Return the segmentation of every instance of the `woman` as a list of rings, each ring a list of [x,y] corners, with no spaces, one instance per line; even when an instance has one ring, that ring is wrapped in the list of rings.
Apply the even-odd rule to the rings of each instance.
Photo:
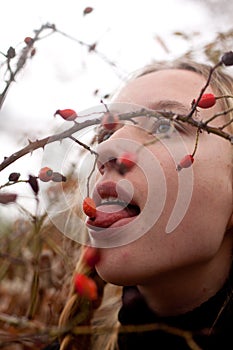
[[[92,336],[78,336],[64,335],[61,339],[61,349],[168,349],[232,349],[233,345],[232,267],[233,230],[232,145],[223,138],[204,132],[197,132],[196,128],[186,123],[179,123],[177,130],[172,127],[175,123],[164,121],[155,127],[146,116],[135,118],[136,123],[126,123],[102,138],[98,150],[99,172],[93,194],[99,214],[99,222],[92,219],[87,221],[91,242],[100,256],[91,276],[98,281],[100,299],[91,310],[86,324],[110,327],[115,326],[112,330],[99,335],[95,327]],[[210,67],[192,62],[176,62],[159,66],[155,65],[147,68],[123,87],[113,102],[125,104],[132,104],[138,108],[144,107],[153,110],[171,111],[175,115],[188,115],[192,108],[208,78]],[[232,95],[233,87],[233,79],[216,69],[205,92],[215,96]],[[218,99],[211,108],[197,108],[192,115],[194,120],[205,122],[218,113],[233,106],[232,98]],[[61,326],[67,325],[80,311],[79,297],[72,286],[71,295],[61,317]],[[124,149],[138,156],[135,165],[123,172],[116,165]],[[179,169],[179,159],[188,154],[195,154],[195,162],[187,169]],[[223,125],[232,118],[232,112],[212,119],[210,125],[216,127]],[[129,204],[132,208],[126,213],[105,224],[112,213]],[[122,328],[118,335],[116,329],[121,325],[139,326],[131,329]],[[233,126],[229,123],[225,130],[231,132]],[[81,270],[79,261],[76,272]],[[105,285],[103,300],[101,292]]]

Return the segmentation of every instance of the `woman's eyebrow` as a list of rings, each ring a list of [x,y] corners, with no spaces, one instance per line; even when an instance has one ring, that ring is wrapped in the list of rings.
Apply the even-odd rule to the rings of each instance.
[[[189,111],[190,113],[191,103],[189,107],[178,101],[174,100],[159,100],[161,101],[157,101],[151,104],[152,108],[152,109],[159,110],[170,110],[175,109],[182,113],[187,114]]]

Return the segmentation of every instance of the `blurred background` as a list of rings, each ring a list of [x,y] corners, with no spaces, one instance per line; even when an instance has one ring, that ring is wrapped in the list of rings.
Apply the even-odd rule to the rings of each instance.
[[[224,0],[136,0],[89,0],[39,0],[10,0],[1,5],[0,22],[0,162],[33,141],[55,134],[66,122],[58,116],[54,118],[55,110],[69,108],[74,109],[78,114],[99,105],[102,98],[108,104],[110,95],[121,86],[132,72],[153,61],[170,60],[184,56],[191,57],[201,62],[216,63],[223,52],[233,50],[233,27],[232,22],[233,2]],[[19,183],[12,186],[4,186],[3,191],[18,193],[17,203],[0,206],[0,348],[8,350],[17,350],[42,349],[45,343],[53,339],[48,333],[41,340],[37,333],[32,335],[30,341],[25,344],[23,340],[24,334],[33,331],[31,324],[27,324],[27,318],[47,332],[50,326],[57,325],[59,316],[67,296],[68,275],[72,274],[75,262],[78,245],[59,232],[64,232],[63,223],[72,223],[70,216],[62,210],[58,216],[59,226],[47,215],[39,212],[37,198],[28,184]],[[42,164],[44,154],[43,149],[39,149],[21,158],[0,172],[0,188],[6,184],[10,173],[17,172],[21,174],[20,179],[27,179],[29,175],[37,176]],[[52,183],[46,191],[50,205],[57,210],[56,204],[64,202],[63,193],[68,204],[73,202],[74,192],[77,188],[77,179],[72,177],[62,185]],[[35,37],[39,32],[39,39],[35,41],[33,47],[28,48],[24,41],[26,37]],[[18,60],[28,49],[25,64]],[[73,229],[77,233],[77,211]],[[57,154],[52,152],[52,157],[56,159]],[[72,232],[72,227],[68,225],[67,230]],[[227,71],[233,74],[231,66]],[[20,69],[16,75],[17,65]],[[60,151],[55,143],[56,151]]]

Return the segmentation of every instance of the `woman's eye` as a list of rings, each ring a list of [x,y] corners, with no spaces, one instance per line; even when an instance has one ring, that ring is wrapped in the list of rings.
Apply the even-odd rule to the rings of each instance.
[[[167,136],[169,136],[173,133],[174,129],[174,123],[172,122],[168,119],[164,117],[159,118],[151,117],[143,116],[145,117],[140,117],[134,118],[135,123],[141,128],[151,134],[159,134]]]
[[[157,122],[156,131],[158,133],[168,133],[171,129],[172,127],[170,121],[166,119],[162,120],[160,120]]]
[[[163,118],[162,119],[156,120],[152,128],[151,133],[156,134],[164,134],[168,136],[174,131],[174,127],[170,121],[170,120]]]

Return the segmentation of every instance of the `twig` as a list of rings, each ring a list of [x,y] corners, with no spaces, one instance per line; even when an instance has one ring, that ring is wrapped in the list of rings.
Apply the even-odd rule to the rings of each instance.
[[[69,137],[74,133],[82,129],[83,128],[93,125],[99,122],[99,120],[88,120],[84,122],[79,124],[75,124],[70,128],[68,129],[63,132],[55,134],[33,142],[29,141],[29,144],[18,151],[14,153],[10,156],[5,158],[3,162],[0,165],[0,171],[1,171],[14,162],[27,154],[31,153],[37,149],[42,148],[44,148],[46,145]]]
[[[43,326],[34,323],[26,319],[25,320],[13,316],[9,316],[4,314],[0,314],[0,320],[6,323],[11,324],[20,328],[28,328],[32,330],[32,332],[28,332],[14,337],[12,336],[7,340],[12,342],[25,341],[29,341],[33,342],[33,339],[40,339],[45,342],[52,339],[57,338],[65,334],[69,333],[75,335],[82,335],[93,334],[98,335],[110,333],[135,333],[155,331],[161,330],[169,334],[175,335],[185,339],[186,342],[191,350],[201,350],[201,349],[194,340],[192,332],[184,330],[163,324],[159,323],[140,325],[131,325],[116,327],[109,327],[105,326],[101,327],[88,326],[84,325],[72,326],[72,325],[61,328],[57,327],[46,328]],[[33,333],[34,330],[37,333]]]
[[[96,48],[96,44],[89,44],[68,34],[56,28],[55,27],[55,31],[61,35],[77,43],[82,46],[86,47],[89,51],[89,52],[93,52],[97,55],[105,62],[109,65],[113,67],[116,73],[120,79],[124,79],[123,78],[125,74],[120,74],[119,71],[120,71],[119,68],[115,62],[111,60],[102,53],[97,50]]]
[[[204,122],[202,123],[205,124],[207,125],[207,124],[215,119],[220,116],[226,115],[231,112],[233,112],[233,107],[232,107],[228,109],[215,114],[210,118],[208,119]],[[229,123],[231,122],[227,122],[227,125],[231,124]],[[222,129],[224,129],[222,128],[226,126],[224,126],[219,128]]]
[[[193,117],[192,116],[195,112],[199,102],[200,101],[203,94],[207,88],[209,86],[212,75],[216,69],[220,66],[221,66],[222,62],[220,61],[214,66],[210,68],[209,74],[205,84],[201,90],[199,95],[198,97],[193,104],[191,110],[188,115],[187,117],[189,118]]]
[[[25,65],[26,62],[29,56],[29,52],[31,51],[32,47],[31,45],[26,45],[22,50],[20,54],[17,62],[15,71],[12,71],[12,69],[10,65],[10,60],[11,59],[7,58],[7,66],[8,70],[10,73],[10,77],[6,83],[6,85],[3,91],[0,95],[0,110],[2,106],[6,97],[8,91],[13,81],[15,83],[15,79],[18,74]],[[47,23],[47,24],[42,25],[38,30],[35,30],[35,35],[32,39],[33,44],[34,43],[40,39],[39,36],[43,31],[47,29],[52,29],[54,32],[55,26]]]
[[[233,135],[222,130],[218,127],[209,126],[208,123],[196,120],[191,117],[190,118],[190,114],[186,115],[176,114],[173,112],[147,110],[143,108],[138,111],[129,113],[119,114],[119,120],[129,120],[134,118],[138,116],[143,116],[158,118],[164,117],[172,121],[176,120],[185,123],[187,123],[199,129],[216,135],[220,137],[224,138],[229,141],[233,144]],[[81,123],[76,123],[70,128],[60,133],[55,134],[33,142],[30,141],[29,144],[20,150],[5,158],[3,162],[0,165],[0,171],[1,171],[14,162],[25,155],[31,153],[37,149],[43,148],[48,144],[68,138],[72,138],[72,134],[84,128],[95,125],[100,123],[100,119],[96,118],[91,120],[89,119]],[[96,154],[94,150],[91,149],[86,145],[75,139],[73,139],[77,142],[86,149],[87,149],[91,152]],[[220,115],[228,113],[232,111],[232,109],[226,111],[214,116],[214,118]]]
[[[81,146],[87,150],[92,154],[98,155],[94,150],[89,147],[89,146],[77,139],[72,136],[69,136],[70,139],[77,143]]]

